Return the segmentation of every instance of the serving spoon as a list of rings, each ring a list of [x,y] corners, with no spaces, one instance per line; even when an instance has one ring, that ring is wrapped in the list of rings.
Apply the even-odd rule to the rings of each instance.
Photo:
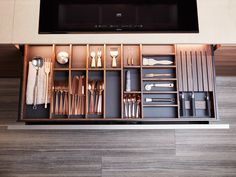
[[[37,57],[39,56],[35,57],[32,59],[32,64],[36,70],[36,77],[34,86],[34,90],[33,109],[37,109],[37,104],[38,88],[38,81],[39,69],[42,68],[43,64],[43,58],[41,57]]]

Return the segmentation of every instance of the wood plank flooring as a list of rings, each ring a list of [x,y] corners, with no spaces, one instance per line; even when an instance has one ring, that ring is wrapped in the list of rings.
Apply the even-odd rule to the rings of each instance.
[[[7,130],[3,127],[0,128],[0,177],[74,177],[78,176],[105,177],[179,177],[236,177],[236,87],[236,77],[217,77],[217,92],[219,107],[219,112],[221,119],[221,123],[230,123],[230,130],[124,130],[126,131],[114,130],[99,131],[97,130],[50,130],[33,131],[21,130]],[[16,123],[19,79],[0,79],[0,124],[9,124]]]

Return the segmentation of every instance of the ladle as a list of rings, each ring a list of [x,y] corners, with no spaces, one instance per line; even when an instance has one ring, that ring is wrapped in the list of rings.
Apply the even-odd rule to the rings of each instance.
[[[43,65],[43,58],[41,57],[34,57],[32,60],[32,65],[35,67],[36,71],[36,77],[34,86],[34,90],[33,105],[33,109],[37,109],[37,104],[38,88],[38,80],[39,70]]]

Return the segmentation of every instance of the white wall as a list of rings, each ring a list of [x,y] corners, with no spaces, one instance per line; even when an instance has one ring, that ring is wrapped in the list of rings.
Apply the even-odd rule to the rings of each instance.
[[[14,1],[16,0],[0,0],[0,43],[10,43],[12,42],[13,20],[14,22]]]
[[[200,29],[200,34],[84,34],[50,35],[38,35],[38,26],[39,12],[40,0],[15,0],[15,9],[14,23],[12,41],[14,43],[222,43],[231,44],[236,43],[236,0],[198,0],[199,25]],[[11,41],[9,37],[9,33],[8,32],[5,41]],[[2,7],[2,1],[10,1],[8,0],[1,0],[0,4]],[[9,29],[10,30],[11,24],[7,24]],[[6,14],[11,12],[5,11]],[[10,14],[8,19],[11,19]],[[10,21],[7,23],[13,23]],[[10,3],[7,5],[10,6]],[[10,0],[13,2],[14,0]]]

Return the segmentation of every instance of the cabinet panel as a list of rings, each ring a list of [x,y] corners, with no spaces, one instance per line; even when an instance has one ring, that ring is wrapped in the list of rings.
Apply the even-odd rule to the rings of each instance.
[[[12,34],[13,28],[14,10],[14,4],[15,0],[1,0],[0,3],[0,43],[12,43]]]

